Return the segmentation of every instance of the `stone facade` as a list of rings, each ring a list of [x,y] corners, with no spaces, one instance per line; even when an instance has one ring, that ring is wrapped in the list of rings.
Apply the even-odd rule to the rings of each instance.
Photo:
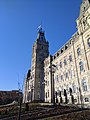
[[[49,49],[49,43],[46,41],[44,33],[42,30],[41,26],[39,29],[37,38],[33,46],[32,51],[32,63],[31,70],[29,70],[25,81],[25,87],[24,96],[24,100],[22,101],[27,102],[33,102],[44,101],[44,92],[45,94],[44,87],[44,61],[47,56],[48,58],[49,52],[48,47]]]
[[[90,104],[90,1],[86,0],[83,0],[83,1],[80,8],[80,14],[77,20],[76,19],[77,27],[77,31],[66,44],[52,56],[51,67],[49,57],[44,61],[45,65],[44,71],[45,69],[45,101],[47,102],[51,102],[53,97],[54,100],[55,98],[55,102],[66,103],[85,104]],[[53,80],[54,78],[54,82],[53,82],[54,86],[53,91],[54,92],[52,97],[51,98],[52,93],[50,87],[53,86],[52,84],[51,86],[51,81],[53,81]],[[50,79],[51,73],[52,75],[54,77],[51,79]],[[52,73],[53,67],[54,64],[55,68],[54,66],[54,72]]]
[[[48,43],[45,38],[44,33],[41,27],[39,31],[37,39],[33,46],[32,55],[32,66],[28,73],[25,81],[24,102],[34,101],[38,101],[53,102],[66,103],[73,104],[71,103],[79,104],[83,103],[85,104],[89,104],[90,102],[90,1],[88,0],[83,0],[81,5],[80,8],[80,14],[77,20],[76,19],[77,26],[77,30],[76,32],[67,43],[58,50],[53,56],[49,55],[48,48]]]

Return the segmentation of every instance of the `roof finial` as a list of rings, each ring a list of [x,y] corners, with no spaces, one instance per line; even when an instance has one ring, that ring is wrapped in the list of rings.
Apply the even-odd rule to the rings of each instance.
[[[42,25],[41,23],[38,27],[38,32],[42,32]]]

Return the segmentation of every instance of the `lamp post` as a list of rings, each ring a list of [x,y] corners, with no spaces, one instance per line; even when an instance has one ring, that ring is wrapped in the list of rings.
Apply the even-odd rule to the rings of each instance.
[[[21,120],[21,111],[22,101],[22,97],[21,92],[22,92],[19,88],[19,111],[18,116],[18,120]]]
[[[54,75],[56,67],[56,65],[52,64],[49,66],[50,71],[51,83],[51,103],[55,104],[55,94],[54,81]]]

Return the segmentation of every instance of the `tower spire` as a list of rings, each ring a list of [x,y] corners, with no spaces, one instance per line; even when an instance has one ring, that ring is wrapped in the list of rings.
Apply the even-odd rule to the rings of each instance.
[[[37,39],[41,41],[46,41],[44,31],[42,29],[42,25],[41,23],[38,27],[38,32]]]
[[[42,32],[42,24],[40,24],[37,29],[39,31],[37,32]]]

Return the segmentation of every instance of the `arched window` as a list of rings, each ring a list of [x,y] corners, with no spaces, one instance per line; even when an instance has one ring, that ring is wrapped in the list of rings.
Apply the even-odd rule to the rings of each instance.
[[[80,71],[83,71],[84,70],[84,66],[82,61],[79,62]]]

